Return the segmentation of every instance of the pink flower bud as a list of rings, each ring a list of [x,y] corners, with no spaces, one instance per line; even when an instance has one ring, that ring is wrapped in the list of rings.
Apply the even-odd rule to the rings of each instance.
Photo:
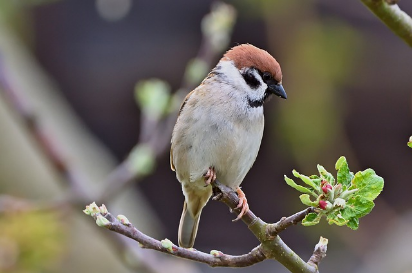
[[[330,184],[326,184],[322,187],[322,191],[326,194],[328,193],[328,190],[332,190],[332,186]]]
[[[325,200],[319,200],[319,207],[324,210],[326,209],[327,203]]]

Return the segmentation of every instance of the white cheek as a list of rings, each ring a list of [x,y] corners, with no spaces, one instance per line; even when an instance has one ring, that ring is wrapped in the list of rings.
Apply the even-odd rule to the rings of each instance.
[[[267,88],[267,84],[262,82],[261,81],[261,85],[256,89],[251,89],[248,93],[248,97],[252,100],[259,100],[263,99]]]
[[[260,82],[259,88],[252,89],[244,80],[241,74],[243,70],[239,71],[234,65],[232,61],[221,61],[218,65],[221,67],[219,71],[226,75],[226,79],[229,79],[232,85],[227,87],[235,86],[237,90],[236,91],[236,95],[239,95],[245,102],[247,98],[254,100],[259,100],[264,98],[265,92],[268,86],[263,81],[257,71],[254,71],[255,76]]]

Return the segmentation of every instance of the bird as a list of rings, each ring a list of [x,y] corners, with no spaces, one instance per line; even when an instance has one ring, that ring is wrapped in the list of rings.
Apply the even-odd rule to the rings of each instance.
[[[236,191],[239,198],[238,207],[241,211],[235,220],[239,220],[248,212],[249,208],[245,194],[241,189],[240,185],[256,159],[260,148],[264,127],[264,118],[263,105],[273,94],[286,100],[287,96],[282,84],[282,73],[280,65],[268,52],[250,44],[240,44],[229,49],[200,84],[186,96],[180,108],[176,123],[172,133],[170,155],[171,169],[176,172],[177,179],[181,184],[185,200],[178,230],[178,242],[180,247],[187,248],[193,248],[197,232],[201,213],[212,194],[212,188],[210,184],[216,180]]]

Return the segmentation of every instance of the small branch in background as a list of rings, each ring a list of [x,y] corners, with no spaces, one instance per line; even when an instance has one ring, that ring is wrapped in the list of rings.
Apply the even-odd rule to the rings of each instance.
[[[284,218],[277,223],[268,225],[259,218],[250,210],[241,218],[261,243],[247,254],[236,256],[228,255],[216,250],[212,250],[210,254],[192,249],[187,249],[176,246],[171,241],[167,239],[159,241],[142,233],[133,226],[125,216],[120,215],[116,218],[109,213],[104,205],[98,207],[94,202],[83,211],[87,214],[92,216],[96,221],[97,225],[102,226],[128,237],[140,243],[143,248],[147,248],[166,253],[175,256],[207,264],[213,267],[243,267],[252,265],[267,259],[273,259],[278,261],[292,272],[317,273],[320,261],[326,256],[327,244],[327,239],[321,238],[320,242],[316,245],[315,250],[310,260],[306,263],[283,242],[277,234],[290,226],[299,222],[309,213],[313,211],[313,208],[309,208],[292,216]],[[235,191],[217,181],[213,183],[214,200],[218,200],[226,204],[232,211],[239,215],[240,211],[237,207],[239,200]]]
[[[0,57],[0,91],[2,91],[7,101],[25,124],[27,129],[37,143],[40,150],[58,173],[66,179],[62,181],[66,181],[69,188],[66,198],[68,200],[89,200],[88,196],[84,190],[81,176],[68,162],[62,150],[61,150],[52,132],[45,127],[41,119],[37,114],[30,103],[9,81],[5,65]],[[51,203],[56,203],[55,201],[51,201]],[[53,208],[54,204],[51,205]]]
[[[10,213],[12,214],[22,212],[27,212],[52,211],[57,209],[61,211],[64,211],[69,208],[67,202],[61,201],[63,202],[55,201],[57,202],[47,201],[31,201],[24,198],[19,198],[11,195],[1,194],[0,197],[0,214],[5,214]]]
[[[7,99],[25,124],[30,132],[39,144],[44,154],[46,155],[50,162],[60,174],[67,175],[69,169],[62,153],[58,149],[56,144],[52,140],[51,136],[43,127],[35,112],[30,105],[30,103],[26,101],[24,97],[13,88],[9,82],[6,74],[6,70],[1,59],[0,60],[0,86]]]
[[[400,9],[398,5],[395,3],[399,2],[395,0],[360,0],[382,21],[397,35],[405,41],[408,45],[412,47],[412,19],[410,16]]]

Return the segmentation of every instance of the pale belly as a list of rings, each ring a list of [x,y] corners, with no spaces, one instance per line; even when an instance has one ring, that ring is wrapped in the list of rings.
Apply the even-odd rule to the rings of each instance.
[[[211,125],[207,127],[197,128],[194,126],[190,128],[186,128],[187,130],[182,136],[176,135],[176,144],[173,148],[173,153],[174,163],[179,181],[192,188],[200,188],[204,187],[204,180],[203,176],[210,167],[214,167],[217,173],[217,179],[222,183],[234,189],[239,186],[256,159],[260,146],[263,133],[263,115],[261,121],[234,127],[234,123],[227,123],[223,126]],[[196,133],[197,137],[188,138]]]

